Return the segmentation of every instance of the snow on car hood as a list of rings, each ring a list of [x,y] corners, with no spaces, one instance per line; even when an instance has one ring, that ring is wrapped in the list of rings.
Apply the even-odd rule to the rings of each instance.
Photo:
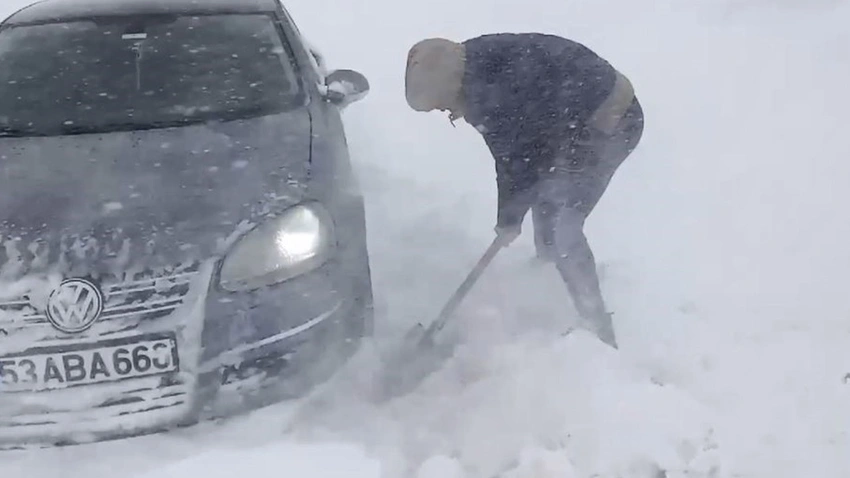
[[[310,117],[303,111],[240,121],[172,128],[56,137],[0,138],[0,279],[9,280],[63,263],[63,268],[121,269],[142,262],[151,267],[216,255],[240,231],[263,216],[299,201],[310,158]]]

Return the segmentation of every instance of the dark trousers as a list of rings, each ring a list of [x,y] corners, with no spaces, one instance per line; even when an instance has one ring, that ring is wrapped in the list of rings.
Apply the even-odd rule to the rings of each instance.
[[[568,289],[576,309],[589,328],[595,331],[604,342],[616,347],[613,325],[601,293],[594,256],[583,230],[585,221],[601,198],[617,169],[636,147],[643,134],[643,111],[636,98],[613,134],[608,136],[599,131],[585,130],[578,140],[564,148],[563,153],[555,160],[555,167],[549,176],[541,179],[536,188],[537,196],[532,208],[534,239],[538,257],[554,262]]]

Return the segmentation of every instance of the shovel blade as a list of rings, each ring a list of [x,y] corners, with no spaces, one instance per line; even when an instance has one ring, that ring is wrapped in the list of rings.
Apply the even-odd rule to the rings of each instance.
[[[384,369],[379,379],[377,394],[377,400],[384,401],[402,395],[408,394],[416,388],[433,373],[440,369],[447,360],[452,356],[454,349],[453,344],[436,344],[431,333],[422,324],[418,324],[405,334],[400,346],[386,356]]]
[[[496,255],[505,246],[497,236],[461,284],[442,309],[437,319],[427,328],[420,322],[405,334],[397,353],[391,354],[385,362],[387,366],[382,380],[380,380],[381,390],[386,398],[411,391],[415,388],[432,373],[441,367],[454,353],[455,345],[452,341],[442,344],[437,344],[434,338],[447,322],[466,295]]]
[[[405,346],[410,346],[414,345],[418,343],[422,340],[426,333],[426,327],[420,322],[407,331],[403,337],[402,342]]]

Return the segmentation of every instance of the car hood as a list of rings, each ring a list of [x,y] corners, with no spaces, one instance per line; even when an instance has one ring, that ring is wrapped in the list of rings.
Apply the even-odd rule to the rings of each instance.
[[[104,268],[122,268],[141,263],[154,267],[219,254],[239,231],[300,200],[303,194],[310,161],[310,116],[305,110],[240,121],[201,124],[174,128],[54,137],[0,138],[0,277],[7,278],[54,267],[58,264],[76,274],[107,272]]]

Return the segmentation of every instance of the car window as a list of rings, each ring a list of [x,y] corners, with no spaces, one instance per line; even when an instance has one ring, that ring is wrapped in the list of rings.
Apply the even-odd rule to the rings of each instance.
[[[113,131],[187,124],[210,120],[229,120],[253,117],[284,111],[296,105],[300,89],[292,62],[272,17],[265,15],[226,14],[222,15],[155,17],[136,17],[129,20],[81,21],[14,27],[0,31],[0,136],[50,135]]]

